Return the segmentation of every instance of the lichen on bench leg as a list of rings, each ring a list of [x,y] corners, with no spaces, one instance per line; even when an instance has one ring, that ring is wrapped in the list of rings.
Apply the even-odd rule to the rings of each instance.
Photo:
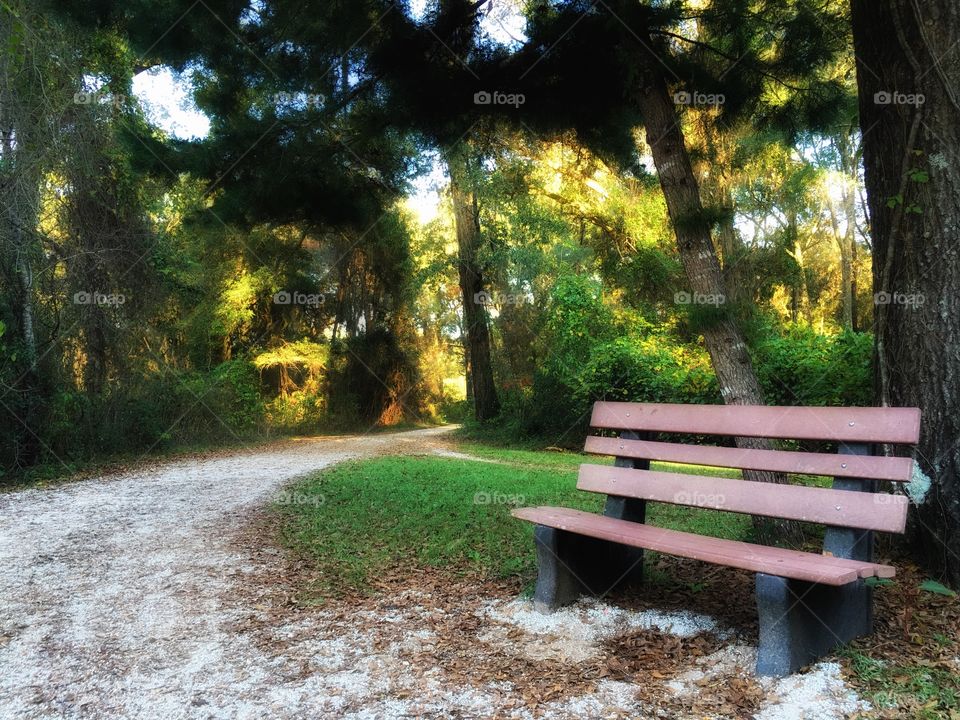
[[[537,525],[534,533],[538,566],[538,576],[534,596],[534,604],[536,609],[542,612],[551,612],[578,599],[582,591],[582,585],[571,565],[577,563],[570,551],[575,542],[571,534],[551,527]]]
[[[793,673],[809,663],[858,637],[869,634],[872,627],[872,614],[868,608],[865,614],[862,600],[865,590],[869,590],[862,579],[842,586],[823,585],[758,573],[756,577],[756,591],[759,620],[759,644],[756,670],[758,675],[781,676]]]

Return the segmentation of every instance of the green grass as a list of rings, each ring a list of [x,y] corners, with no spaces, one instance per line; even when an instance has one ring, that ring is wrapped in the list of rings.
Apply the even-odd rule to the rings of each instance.
[[[566,450],[554,451],[508,448],[471,442],[465,442],[460,445],[460,451],[478,457],[503,462],[542,468],[575,469],[583,462],[594,462],[598,464],[612,464],[612,458],[592,456]]]
[[[281,510],[287,514],[282,533],[285,544],[312,559],[321,575],[316,592],[321,595],[347,587],[362,588],[377,574],[398,566],[443,568],[458,574],[477,573],[490,577],[518,576],[530,581],[536,572],[532,525],[512,518],[509,511],[515,506],[556,505],[596,512],[602,510],[603,496],[576,490],[576,467],[584,457],[571,453],[513,451],[469,445],[461,449],[499,462],[468,461],[436,457],[385,457],[346,463],[314,475],[293,488]],[[652,504],[648,515],[652,524],[729,538],[745,538],[750,530],[749,516],[659,504]]]
[[[867,697],[877,708],[902,708],[905,700],[909,714],[902,716],[926,720],[936,720],[940,718],[953,717],[960,712],[960,679],[955,672],[916,664],[903,665],[872,658],[858,651],[851,649],[843,652],[851,661],[851,666],[858,679],[867,689]]]

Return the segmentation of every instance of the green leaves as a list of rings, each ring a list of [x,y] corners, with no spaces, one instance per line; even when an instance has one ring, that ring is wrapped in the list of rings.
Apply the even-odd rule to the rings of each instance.
[[[929,579],[920,584],[920,589],[927,592],[948,597],[956,597],[957,593],[939,582],[931,579]]]

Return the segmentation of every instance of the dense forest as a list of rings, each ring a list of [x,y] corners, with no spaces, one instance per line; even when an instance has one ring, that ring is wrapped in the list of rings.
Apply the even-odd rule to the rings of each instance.
[[[920,406],[925,417],[917,461],[932,491],[914,511],[913,538],[931,569],[960,582],[960,311],[956,284],[960,219],[957,34],[959,13],[944,0],[938,27],[923,26],[906,0],[879,12],[869,0],[595,2],[383,1],[308,3],[275,0],[133,1],[1,0],[0,5],[0,404],[0,484],[93,461],[274,436],[421,423],[465,422],[477,432],[571,448],[582,442],[592,401],[603,399],[697,403]],[[187,90],[185,102],[209,121],[201,134],[175,131],[143,82],[166,77]]]

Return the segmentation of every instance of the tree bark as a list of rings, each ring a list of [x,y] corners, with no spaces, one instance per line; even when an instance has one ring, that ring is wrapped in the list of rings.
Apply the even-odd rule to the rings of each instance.
[[[692,294],[727,298],[727,290],[710,232],[709,223],[705,220],[699,190],[674,105],[658,63],[652,54],[641,51],[640,60],[643,72],[638,98],[649,145],[677,241],[680,257]],[[764,404],[763,394],[742,332],[731,312],[721,304],[722,311],[715,314],[700,328],[719,384],[724,403],[734,405]],[[795,543],[800,536],[799,527],[793,523],[755,518],[754,525],[757,534],[764,543],[782,538]],[[786,483],[784,474],[744,470],[744,477],[751,480]],[[773,443],[763,438],[736,438],[737,447],[770,449]]]
[[[477,200],[470,177],[469,159],[463,150],[450,150],[445,156],[448,169],[458,246],[458,271],[468,352],[468,381],[471,385],[476,419],[482,421],[496,417],[501,410],[494,382],[491,359],[490,338],[486,308],[484,301],[486,290],[484,274],[478,258],[481,238]]]
[[[841,278],[841,325],[844,329],[851,330],[854,324],[853,266],[853,248],[855,241],[855,211],[851,214],[851,209],[855,207],[852,203],[853,196],[851,188],[845,188],[842,192],[842,200],[846,223],[846,227],[843,235],[838,235],[838,242],[840,254]]]
[[[874,290],[879,301],[875,303],[875,348],[877,397],[884,406],[919,406],[923,412],[920,442],[915,454],[920,470],[932,480],[931,490],[923,502],[912,507],[908,535],[919,560],[954,586],[960,586],[960,323],[960,296],[956,284],[960,273],[960,165],[960,64],[956,42],[960,41],[960,6],[953,0],[852,0],[852,23],[856,59],[865,174],[872,233]]]

